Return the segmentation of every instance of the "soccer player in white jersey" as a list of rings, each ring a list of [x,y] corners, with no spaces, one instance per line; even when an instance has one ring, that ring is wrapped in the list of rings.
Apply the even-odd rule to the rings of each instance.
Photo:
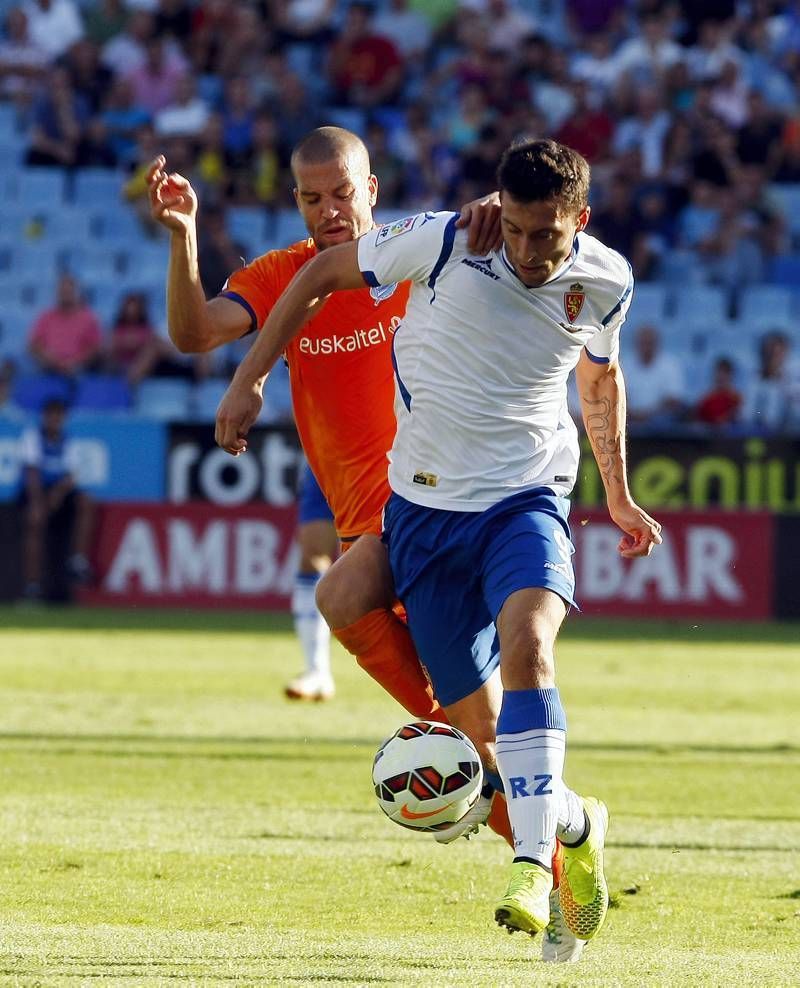
[[[495,764],[506,795],[517,846],[509,883],[494,912],[499,924],[534,934],[547,926],[552,882],[549,865],[556,834],[565,846],[565,868],[559,892],[563,920],[576,936],[588,941],[599,931],[609,904],[602,859],[609,814],[599,799],[579,797],[563,784],[566,720],[555,681],[554,642],[575,592],[567,511],[578,464],[577,431],[567,412],[567,377],[575,368],[584,421],[605,487],[609,513],[622,532],[619,550],[624,557],[646,556],[661,541],[659,524],[631,500],[626,477],[624,384],[618,361],[618,335],[632,294],[632,276],[626,260],[587,234],[589,167],[578,153],[553,141],[537,139],[510,147],[498,169],[503,248],[481,258],[470,255],[453,213],[425,213],[379,227],[356,241],[323,252],[296,274],[235,376],[217,418],[217,442],[234,454],[245,448],[267,372],[319,299],[332,291],[410,280],[413,284],[404,320],[394,338],[398,430],[390,456],[389,479],[393,492],[385,511],[384,536],[399,597],[405,604],[414,641],[450,720],[475,740],[491,778]]]

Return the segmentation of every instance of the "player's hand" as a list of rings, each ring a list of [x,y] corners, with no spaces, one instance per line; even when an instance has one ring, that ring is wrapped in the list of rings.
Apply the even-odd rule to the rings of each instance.
[[[232,382],[221,401],[216,413],[215,441],[223,449],[235,457],[246,451],[248,446],[246,438],[249,431],[259,416],[263,403],[261,386],[243,387],[235,382]]]
[[[662,543],[661,530],[661,525],[631,500],[618,506],[609,507],[611,518],[624,534],[618,545],[618,551],[624,558],[635,558],[645,556],[649,556],[655,546]]]
[[[197,208],[197,197],[188,180],[177,173],[168,174],[165,170],[166,159],[161,155],[152,161],[146,174],[151,212],[152,217],[173,232],[182,233],[195,224]]]
[[[500,248],[502,241],[500,218],[500,200],[498,191],[479,199],[465,204],[456,223],[456,228],[468,228],[468,247],[471,252],[478,255],[485,255]]]

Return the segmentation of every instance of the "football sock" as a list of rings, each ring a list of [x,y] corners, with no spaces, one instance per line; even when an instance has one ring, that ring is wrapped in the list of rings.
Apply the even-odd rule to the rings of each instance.
[[[324,619],[317,609],[315,599],[315,591],[321,575],[315,572],[296,574],[291,603],[295,629],[303,651],[306,670],[330,678],[330,632]]]
[[[408,627],[389,609],[375,609],[345,628],[333,630],[333,634],[346,649],[355,656],[359,665],[413,716],[447,723],[444,712],[434,696],[431,685],[420,663]]]
[[[559,817],[557,829],[557,835],[562,842],[568,845],[573,846],[580,842],[585,835],[587,823],[582,801],[578,794],[565,786],[562,790],[562,799],[559,811]]]
[[[519,858],[533,860],[549,868],[552,860],[562,797],[566,723],[557,688],[505,691],[497,728],[496,754],[498,766],[508,798],[508,807],[515,838],[515,851]]]

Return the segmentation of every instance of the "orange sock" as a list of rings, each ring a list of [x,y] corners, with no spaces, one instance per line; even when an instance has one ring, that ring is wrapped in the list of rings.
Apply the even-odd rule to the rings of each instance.
[[[407,626],[390,610],[375,609],[345,628],[334,630],[333,634],[348,651],[355,655],[359,665],[414,717],[447,722],[444,712],[435,697],[430,683],[422,668]]]
[[[491,810],[487,822],[488,826],[496,833],[505,839],[512,849],[514,848],[514,840],[507,809],[507,804],[504,796],[496,792],[492,802]]]

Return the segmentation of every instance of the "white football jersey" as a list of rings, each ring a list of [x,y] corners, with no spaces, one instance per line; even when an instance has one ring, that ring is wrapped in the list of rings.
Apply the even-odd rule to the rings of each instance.
[[[366,281],[374,287],[410,279],[413,283],[405,316],[393,339],[398,430],[390,456],[389,479],[392,489],[413,503],[449,510],[480,511],[515,493],[544,485],[565,496],[575,484],[579,454],[577,431],[567,409],[567,380],[584,347],[593,361],[604,362],[617,359],[619,330],[631,299],[633,281],[629,264],[623,257],[587,234],[578,234],[570,257],[546,284],[530,289],[522,283],[502,249],[483,257],[468,253],[466,232],[455,228],[457,213],[424,213],[380,226],[358,240],[358,263]]]

